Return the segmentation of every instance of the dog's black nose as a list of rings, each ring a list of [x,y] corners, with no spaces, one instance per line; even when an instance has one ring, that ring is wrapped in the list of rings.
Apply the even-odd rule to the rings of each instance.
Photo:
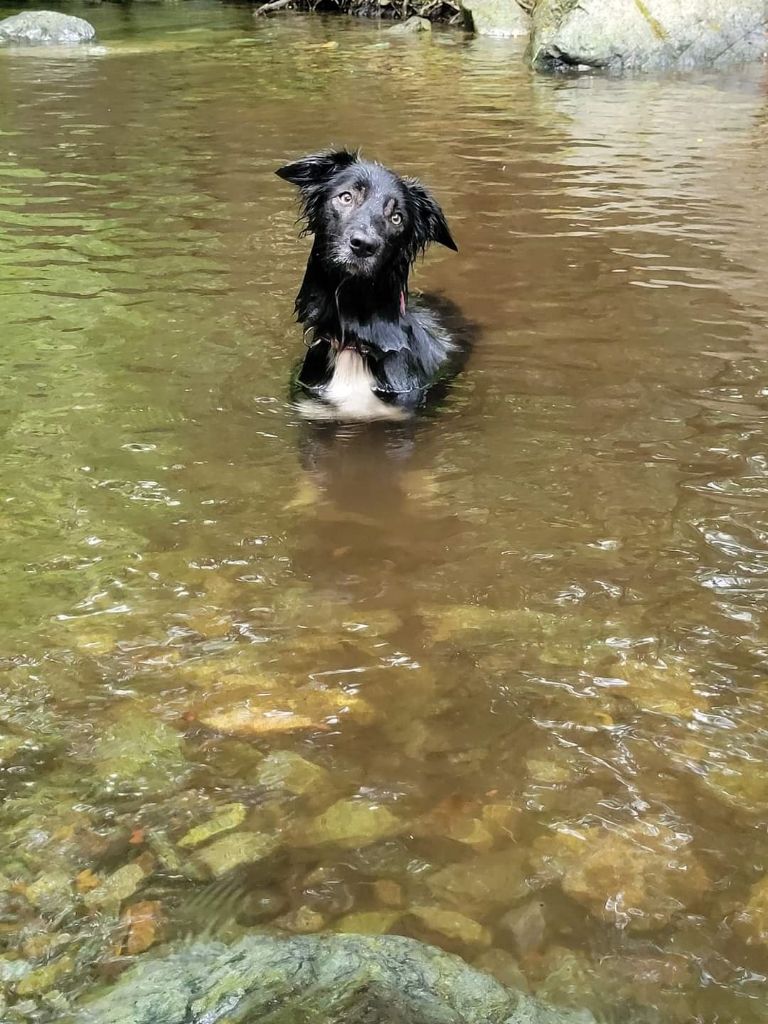
[[[354,233],[349,240],[349,244],[352,251],[356,256],[367,257],[375,254],[379,248],[379,242],[377,239],[368,237],[358,233]]]

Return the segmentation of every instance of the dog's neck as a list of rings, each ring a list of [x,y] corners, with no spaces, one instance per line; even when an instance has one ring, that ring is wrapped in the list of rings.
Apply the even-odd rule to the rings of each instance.
[[[408,267],[387,266],[374,277],[366,278],[345,276],[341,268],[329,266],[323,256],[321,243],[315,240],[308,262],[304,278],[295,303],[297,319],[308,329],[313,329],[316,336],[337,340],[355,341],[370,344],[374,323],[385,322],[395,324],[405,315],[408,291]]]

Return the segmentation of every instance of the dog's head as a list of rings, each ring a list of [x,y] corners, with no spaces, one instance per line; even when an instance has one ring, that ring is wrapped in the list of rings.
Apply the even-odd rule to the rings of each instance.
[[[315,235],[324,247],[324,256],[346,276],[373,277],[390,264],[403,260],[406,269],[432,241],[457,251],[441,208],[426,188],[416,179],[399,176],[379,164],[361,160],[356,153],[341,150],[310,155],[280,168],[276,173],[299,188],[306,231]]]

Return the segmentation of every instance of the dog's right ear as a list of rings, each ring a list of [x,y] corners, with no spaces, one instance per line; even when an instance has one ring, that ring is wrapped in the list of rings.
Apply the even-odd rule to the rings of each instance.
[[[297,161],[288,164],[280,168],[275,172],[278,176],[304,190],[323,184],[327,181],[337,172],[358,161],[358,154],[343,150],[337,151],[326,151],[306,156]]]

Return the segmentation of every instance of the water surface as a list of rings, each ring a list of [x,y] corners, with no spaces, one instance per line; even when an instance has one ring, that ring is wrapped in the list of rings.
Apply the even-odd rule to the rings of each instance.
[[[623,1020],[642,1005],[648,1021],[765,1022],[768,922],[766,603],[768,568],[767,126],[764,67],[666,80],[534,79],[507,43],[468,39],[452,30],[397,41],[374,24],[291,15],[254,23],[247,7],[88,7],[101,45],[63,54],[0,52],[0,306],[3,328],[0,548],[4,570],[0,696],[5,958],[33,982],[6,986],[29,1020],[56,1020],[77,991],[113,977],[153,940],[208,928],[380,928],[421,937],[485,962],[550,999]],[[430,183],[443,204],[461,253],[433,252],[416,274],[419,287],[445,292],[479,328],[470,363],[440,409],[417,424],[337,427],[302,424],[288,402],[288,379],[303,342],[290,314],[308,245],[296,239],[294,196],[272,172],[282,161],[332,143],[347,144]],[[224,836],[270,836],[270,853],[227,871],[204,853]],[[189,830],[213,821],[222,831],[202,841]],[[330,839],[329,806],[343,822]]]

